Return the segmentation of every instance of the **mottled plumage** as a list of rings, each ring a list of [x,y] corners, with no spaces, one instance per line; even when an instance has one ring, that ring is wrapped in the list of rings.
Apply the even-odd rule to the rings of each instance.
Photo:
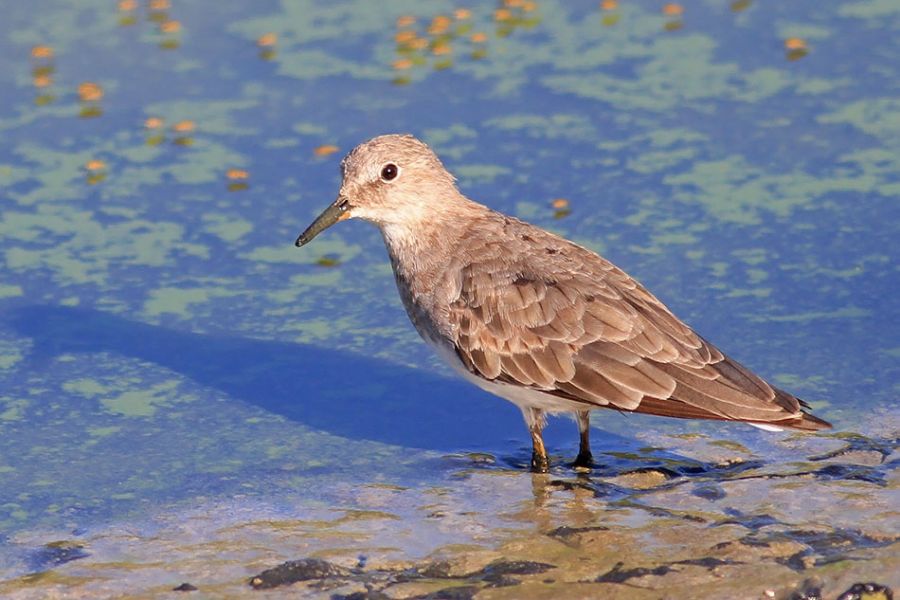
[[[534,440],[533,468],[546,471],[548,463],[541,436],[545,413],[576,412],[582,436],[578,463],[589,463],[588,412],[598,407],[675,417],[744,421],[764,428],[825,429],[829,424],[803,411],[804,402],[769,384],[701,338],[633,278],[599,255],[542,229],[494,211],[462,196],[436,156],[426,145],[410,136],[390,135],[376,138],[355,148],[342,162],[344,178],[339,198],[296,242],[301,246],[326,227],[349,216],[373,221],[382,231],[404,305],[418,332],[470,381],[520,406]]]

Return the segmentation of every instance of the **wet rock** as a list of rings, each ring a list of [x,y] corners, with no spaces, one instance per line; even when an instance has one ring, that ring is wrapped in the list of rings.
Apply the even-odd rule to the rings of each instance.
[[[493,551],[470,551],[451,559],[434,561],[418,567],[412,571],[417,578],[462,578],[475,575],[481,572],[493,563],[500,559],[500,554]]]
[[[733,525],[738,525],[754,531],[773,525],[780,524],[779,520],[767,514],[746,514],[734,509],[727,509],[724,511],[733,518],[720,521],[715,526]]]
[[[802,571],[816,567],[817,561],[811,550],[808,549],[797,553],[789,557],[776,559],[776,561],[787,566],[796,571]]]
[[[691,493],[695,496],[712,501],[719,500],[726,497],[726,493],[721,486],[714,484],[705,484],[696,486]]]
[[[885,460],[885,454],[877,451],[852,450],[840,455],[842,462],[859,465],[875,467],[881,465]]]
[[[334,594],[331,596],[331,600],[390,600],[391,597],[377,590],[361,590],[347,594]]]
[[[481,588],[480,584],[493,588],[518,585],[522,581],[512,576],[539,574],[555,568],[552,564],[523,560],[495,560],[477,570],[466,569],[456,561],[438,561],[425,565],[407,573],[398,574],[392,578],[394,582],[406,585],[404,597],[427,598],[443,598],[470,597],[468,589],[476,590]],[[427,589],[436,582],[427,580],[446,580],[455,579],[466,585],[416,594],[416,587]],[[397,591],[397,586],[392,586],[391,591]],[[469,561],[468,566],[473,566]]]
[[[608,531],[609,527],[603,526],[575,527],[562,526],[552,530],[547,533],[548,536],[565,540],[569,539],[587,532],[600,531]]]
[[[622,487],[642,490],[656,488],[679,475],[673,471],[659,468],[652,468],[648,469],[640,469],[622,474],[606,480],[605,482]]]
[[[839,458],[844,462],[873,466],[882,464],[900,444],[897,439],[875,439],[855,434],[850,434],[844,438],[845,445],[835,450],[809,458],[813,461],[824,461]]]
[[[453,567],[450,561],[437,561],[415,568],[406,578],[447,578],[465,576]]]
[[[855,549],[887,546],[898,539],[894,536],[880,536],[876,538],[865,534],[857,530],[845,529],[836,529],[823,531],[794,529],[783,532],[773,534],[774,539],[786,538],[804,543],[814,552],[829,560],[823,562],[827,562],[844,557],[847,553]]]
[[[478,592],[480,588],[476,586],[470,586],[461,586],[445,588],[425,595],[413,596],[406,600],[471,600]]]
[[[854,480],[881,485],[885,485],[885,476],[880,470],[872,467],[852,464],[830,464],[812,473],[817,477],[823,479]]]
[[[557,567],[551,564],[531,561],[514,561],[497,561],[490,564],[482,570],[482,577],[492,575],[527,575],[541,573]]]
[[[184,592],[195,591],[199,589],[197,587],[187,582],[185,582],[172,589],[173,591]]]
[[[893,593],[891,589],[886,586],[875,583],[857,583],[840,595],[836,600],[893,600]]]
[[[302,581],[350,576],[352,572],[347,569],[319,559],[300,559],[302,560],[289,561],[271,569],[266,570],[250,579],[249,585],[256,589],[268,589],[291,584]]]
[[[486,587],[494,588],[515,586],[521,584],[521,580],[505,575],[494,575],[496,576],[487,577],[483,580],[487,585]]]
[[[594,581],[597,583],[624,583],[631,579],[643,577],[647,575],[662,576],[674,570],[670,565],[662,565],[651,568],[647,568],[641,567],[629,569],[623,569],[624,563],[619,562],[609,571],[597,577]]]
[[[497,462],[495,457],[489,453],[477,452],[470,452],[463,455],[468,461],[474,464],[494,464]]]
[[[685,511],[676,511],[657,506],[653,506],[630,500],[621,500],[616,505],[620,507],[626,507],[644,512],[655,517],[669,518],[698,523],[706,523],[707,519],[699,515],[690,513]]]
[[[704,557],[702,558],[688,559],[677,561],[673,564],[701,566],[711,570],[721,566],[727,565],[742,564],[738,561],[730,560],[725,560],[713,557]]]
[[[801,584],[799,588],[791,593],[787,600],[823,600],[822,595],[821,582],[817,579],[807,579]]]
[[[545,572],[556,567],[550,564],[530,561],[497,561],[492,563],[477,573],[472,575],[471,578],[487,583],[489,587],[505,587],[519,584],[521,580],[511,577],[511,575],[526,575],[537,574]]]
[[[28,563],[31,570],[36,571],[44,571],[75,560],[86,558],[91,555],[84,548],[83,544],[72,541],[62,540],[49,543],[29,555]]]
[[[807,546],[797,541],[788,540],[767,542],[749,538],[721,543],[714,546],[713,551],[719,559],[750,563],[765,559],[770,559],[786,558],[807,550]]]

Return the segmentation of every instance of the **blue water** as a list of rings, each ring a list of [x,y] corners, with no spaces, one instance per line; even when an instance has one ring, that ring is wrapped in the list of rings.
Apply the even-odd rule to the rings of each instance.
[[[475,8],[470,19],[454,23],[450,58],[423,53],[423,63],[398,71],[391,64],[408,56],[394,41],[396,17],[414,13],[420,36],[432,18],[457,8],[449,3],[177,2],[167,11],[121,11],[107,1],[10,3],[0,26],[0,540],[10,541],[9,573],[23,572],[18,546],[30,531],[85,532],[101,524],[128,523],[146,511],[244,494],[304,510],[353,503],[333,490],[376,483],[426,489],[451,482],[457,466],[444,456],[483,451],[514,470],[528,463],[528,437],[515,408],[453,378],[417,337],[401,309],[379,234],[364,222],[341,223],[301,251],[292,246],[297,234],[335,197],[340,156],[370,136],[409,131],[431,144],[471,198],[551,229],[600,252],[638,278],[698,331],[756,371],[805,399],[838,430],[880,440],[894,439],[900,422],[900,355],[897,239],[900,235],[900,7],[889,1],[754,3],[737,12],[723,2],[686,3],[681,27],[670,32],[655,2],[621,2],[614,24],[595,2],[542,2],[511,29],[494,22],[494,5]],[[771,439],[742,427],[622,416],[612,412],[596,414],[594,437],[600,450],[641,448],[636,432],[697,433],[730,439],[764,453]],[[558,465],[576,451],[575,425],[563,419],[547,435]],[[805,39],[809,54],[789,61],[783,43],[789,36]],[[104,89],[100,101],[79,101],[78,85],[90,80]],[[267,31],[279,37],[269,56],[255,42]],[[225,175],[236,167],[250,173],[243,190]],[[38,43],[53,47],[53,59],[28,56]],[[555,216],[552,199],[567,198],[572,212]],[[161,34],[158,23],[175,19],[181,30]],[[177,133],[172,125],[192,120],[194,131]],[[162,129],[146,129],[150,116],[165,120]],[[316,156],[322,145],[336,145],[338,153]],[[84,167],[94,158],[106,164],[99,172]],[[473,32],[486,32],[483,45],[468,39]],[[53,81],[44,88],[33,80],[42,73]]]

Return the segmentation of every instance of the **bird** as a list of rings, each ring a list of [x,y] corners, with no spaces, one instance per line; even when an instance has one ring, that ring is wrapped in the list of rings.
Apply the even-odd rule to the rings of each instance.
[[[594,464],[590,444],[590,413],[600,408],[670,417],[744,422],[767,430],[813,431],[830,428],[831,424],[809,413],[807,403],[763,380],[695,332],[636,280],[599,254],[548,231],[470,200],[456,187],[456,181],[429,146],[408,133],[377,136],[355,147],[341,162],[342,180],[337,198],[296,238],[295,246],[302,247],[334,223],[357,217],[380,228],[404,308],[418,333],[455,370],[473,384],[518,406],[532,438],[531,471],[548,472],[550,463],[542,432],[549,414],[573,413],[580,432],[579,452],[572,466],[591,468]]]

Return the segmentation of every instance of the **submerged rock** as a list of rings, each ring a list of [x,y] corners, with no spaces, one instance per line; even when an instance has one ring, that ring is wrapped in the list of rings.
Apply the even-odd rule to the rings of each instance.
[[[410,597],[406,600],[469,600],[473,599],[480,589],[476,586],[458,586],[441,589],[428,594]]]
[[[655,488],[664,484],[679,475],[675,472],[667,469],[653,468],[647,468],[645,469],[638,469],[607,479],[606,482],[622,487],[633,489],[642,490]]]
[[[33,571],[42,571],[54,568],[63,564],[90,556],[82,543],[66,540],[62,540],[49,543],[31,553],[28,560],[29,566]]]
[[[840,595],[836,600],[893,600],[893,593],[891,589],[883,585],[875,583],[857,583]]]
[[[628,569],[623,569],[624,563],[620,561],[609,571],[597,577],[594,581],[598,583],[625,583],[631,579],[643,577],[647,575],[662,576],[672,571],[672,567],[668,565],[661,565],[651,568],[640,567]]]
[[[249,585],[256,589],[268,589],[291,584],[302,581],[350,576],[352,571],[323,560],[310,558],[291,561],[286,562],[276,567],[266,570],[250,579]]]

